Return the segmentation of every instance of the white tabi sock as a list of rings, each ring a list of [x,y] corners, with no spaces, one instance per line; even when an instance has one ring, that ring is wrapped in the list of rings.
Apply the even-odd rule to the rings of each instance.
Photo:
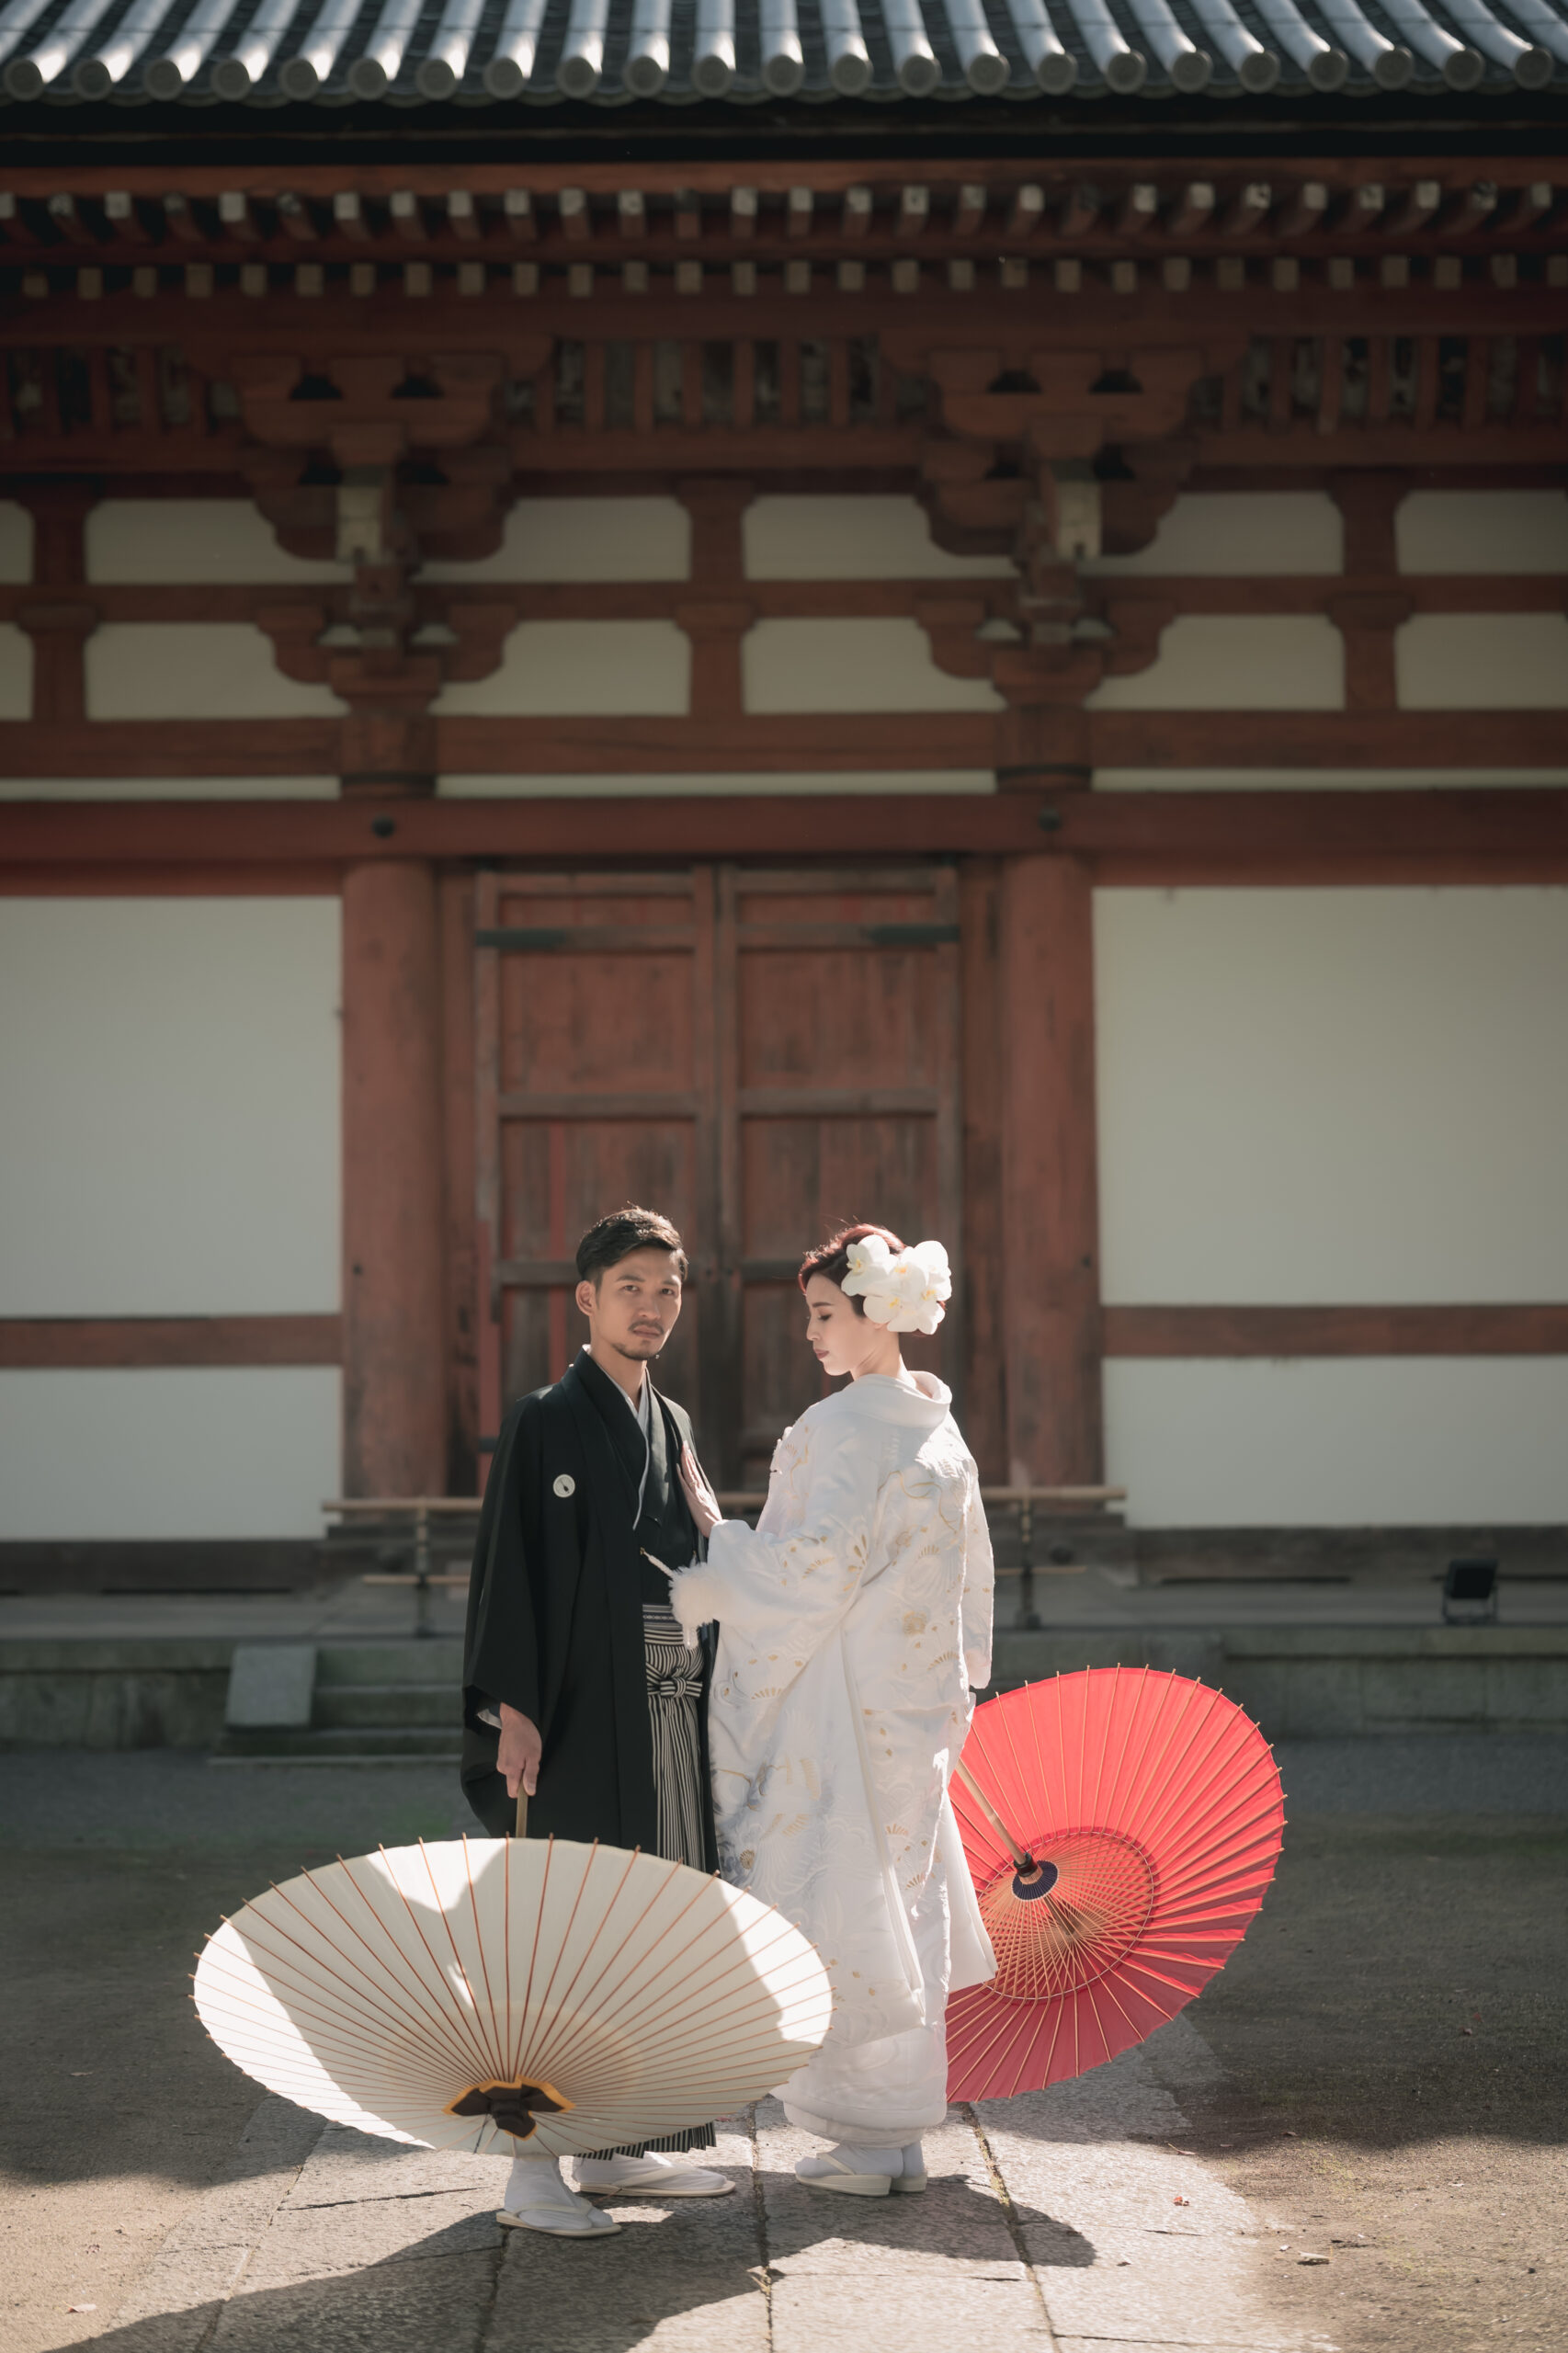
[[[554,2211],[569,2215],[582,2215],[587,2202],[577,2195],[562,2176],[558,2160],[552,2157],[517,2157],[512,2166],[502,2202],[504,2209],[515,2212]]]
[[[858,2174],[886,2176],[891,2178],[900,2178],[904,2169],[903,2150],[899,2147],[873,2147],[845,2143],[835,2145],[829,2153]]]

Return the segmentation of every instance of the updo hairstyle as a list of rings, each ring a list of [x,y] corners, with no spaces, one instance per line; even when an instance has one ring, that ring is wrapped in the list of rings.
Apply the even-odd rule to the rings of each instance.
[[[895,1255],[906,1246],[895,1233],[881,1225],[861,1222],[844,1227],[828,1241],[805,1256],[797,1277],[802,1295],[812,1277],[821,1276],[841,1288],[849,1270],[848,1249],[851,1244],[879,1236]],[[847,1294],[856,1314],[864,1317],[866,1310],[864,1298],[858,1294]]]

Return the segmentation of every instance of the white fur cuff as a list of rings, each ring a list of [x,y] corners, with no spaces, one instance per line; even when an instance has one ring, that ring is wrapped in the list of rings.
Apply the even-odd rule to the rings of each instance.
[[[673,1610],[680,1622],[684,1640],[688,1647],[695,1647],[699,1627],[722,1616],[722,1587],[719,1580],[713,1577],[708,1565],[697,1564],[675,1574],[671,1579],[670,1598]]]

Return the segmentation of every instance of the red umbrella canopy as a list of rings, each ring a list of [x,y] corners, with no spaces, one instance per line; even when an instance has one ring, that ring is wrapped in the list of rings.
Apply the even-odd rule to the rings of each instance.
[[[1078,1672],[1006,1693],[979,1707],[951,1789],[968,1860],[999,1965],[992,1982],[954,1994],[947,2008],[950,2100],[1006,2097],[1082,2074],[1145,2038],[1189,2002],[1229,1958],[1259,1909],[1279,1852],[1285,1813],[1278,1768],[1258,1726],[1218,1690],[1172,1674],[1121,1667]]]

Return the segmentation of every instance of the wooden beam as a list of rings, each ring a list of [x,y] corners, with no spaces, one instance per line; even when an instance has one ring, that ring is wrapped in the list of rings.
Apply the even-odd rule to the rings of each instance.
[[[793,771],[819,765],[849,771],[994,767],[997,722],[989,712],[894,712],[770,716],[745,714],[699,728],[689,718],[458,717],[435,721],[436,772],[593,775]],[[1460,710],[1378,712],[1092,711],[1083,714],[1090,765],[1096,767],[1300,768],[1305,788],[1314,768],[1555,769],[1563,767],[1563,718],[1558,710]],[[83,722],[75,725],[0,722],[0,775],[14,777],[211,777],[338,773],[344,723],[330,720]],[[1345,794],[1096,795],[1073,804],[1114,827],[1118,807],[1179,809],[1212,801],[1223,834],[1246,827],[1243,811],[1304,800],[1356,830],[1369,803],[1411,813],[1390,822],[1414,849],[1428,811],[1443,839],[1454,807],[1488,811],[1480,829],[1495,826],[1501,807],[1525,805],[1530,828],[1552,826],[1553,792]],[[0,805],[0,842],[18,843],[36,826],[29,863],[84,855],[85,822],[46,803]],[[278,805],[286,827],[325,820],[323,806]],[[224,822],[222,810],[187,801],[193,840],[203,824]],[[124,810],[127,842],[152,838],[146,811]],[[1178,822],[1173,813],[1159,822],[1162,835]],[[166,854],[182,855],[177,828]],[[266,855],[287,858],[293,853],[276,844]]]
[[[1278,233],[1286,238],[1312,234],[1321,228],[1329,202],[1329,189],[1325,181],[1310,180],[1301,184],[1289,202],[1282,207],[1277,224]]]
[[[951,217],[951,228],[954,235],[971,236],[981,228],[986,213],[988,196],[986,186],[977,183],[961,184],[958,191]]]
[[[1001,999],[1004,1065],[1001,1176],[1002,1303],[1009,1484],[1095,1484],[1103,1475],[1091,876],[1079,860],[1030,856],[1006,860],[1001,879]]]
[[[1134,182],[1124,192],[1116,215],[1116,233],[1121,238],[1137,238],[1153,227],[1158,218],[1160,199],[1158,187],[1153,183]]]
[[[1392,238],[1401,238],[1421,233],[1440,207],[1443,198],[1442,182],[1437,179],[1422,179],[1408,188],[1397,210],[1386,216],[1380,225],[1384,234]]]
[[[687,154],[666,161],[638,161],[610,148],[599,161],[574,154],[554,161],[529,149],[525,175],[510,150],[488,162],[421,159],[403,151],[378,163],[338,142],[338,151],[315,161],[299,157],[247,160],[244,182],[254,197],[268,201],[284,188],[329,202],[336,189],[348,185],[377,199],[404,187],[440,199],[454,183],[495,195],[525,176],[537,199],[574,184],[607,197],[629,183],[668,194],[686,187],[711,195],[728,194],[738,175],[733,159],[705,160]],[[142,163],[111,158],[99,164],[74,151],[67,174],[59,162],[7,159],[6,188],[30,201],[45,201],[67,176],[78,201],[118,188],[157,200],[175,179],[189,197],[214,196],[235,181],[233,161],[185,162],[174,175],[163,151]],[[835,196],[868,175],[865,153],[855,157],[746,158],[745,176],[770,197],[779,198],[796,183]],[[1465,157],[1462,171],[1510,191],[1531,180],[1561,175],[1561,160],[1544,129],[1535,145],[1520,141]],[[1288,159],[1292,176],[1323,178],[1338,189],[1355,186],[1368,172],[1367,163],[1344,153],[1303,152]],[[986,170],[999,192],[1040,176],[1039,148],[1033,155],[987,157]],[[975,176],[973,156],[922,157],[921,176],[951,190]],[[1415,151],[1400,158],[1401,176],[1456,179],[1453,154]],[[1179,168],[1210,179],[1236,175],[1235,153],[1198,150]],[[1123,154],[1094,158],[1094,169],[1119,186],[1149,171]],[[892,161],[881,173],[884,185],[896,187],[903,171]]]
[[[1087,182],[1080,182],[1071,189],[1059,217],[1058,234],[1063,240],[1073,240],[1082,236],[1096,223],[1102,210],[1102,196],[1099,188]]]
[[[0,1319],[0,1368],[40,1370],[101,1368],[334,1365],[341,1358],[341,1320],[337,1314],[248,1316]]]
[[[1449,881],[1546,881],[1568,877],[1568,789],[1290,791],[839,794],[833,804],[833,845],[845,855],[872,854],[895,838],[914,854],[1036,852],[1089,861],[1099,882],[1252,880],[1263,883]],[[128,890],[184,869],[289,872],[312,864],[340,870],[370,861],[599,858],[612,837],[617,856],[647,858],[821,853],[824,807],[818,795],[674,796],[668,797],[300,801],[0,802],[0,866],[6,889],[23,888],[38,870],[119,871]],[[833,757],[831,722],[818,722],[817,759]],[[795,745],[780,765],[811,765]],[[742,765],[733,749],[722,765]]]
[[[1142,606],[1153,605],[1179,615],[1312,614],[1331,612],[1354,572],[1356,590],[1403,596],[1417,613],[1557,613],[1568,609],[1568,574],[1400,574],[1371,557],[1392,552],[1392,505],[1370,498],[1347,519],[1345,574],[1136,574],[1087,583],[1090,609],[1114,607],[1136,639]],[[350,589],[266,585],[85,583],[79,572],[55,574],[51,586],[73,589],[101,622],[234,623],[301,612],[302,630],[349,618]],[[744,593],[758,618],[878,618],[916,616],[932,605],[931,579],[745,581]],[[505,607],[515,620],[664,619],[671,612],[669,583],[608,581],[547,584],[485,578],[484,603]],[[694,547],[692,580],[741,580],[739,517],[753,494],[751,483],[728,475],[676,482],[675,493],[701,520],[702,555]],[[422,624],[442,621],[472,595],[460,585],[416,584],[412,588]],[[35,585],[0,584],[0,622],[16,620],[38,597]],[[1337,480],[1334,492],[1349,506],[1363,482],[1374,494],[1387,478],[1372,472]],[[972,586],[987,602],[1010,600],[1014,580],[999,572],[994,583],[978,577]],[[40,503],[53,486],[46,483],[36,494]],[[710,519],[722,536],[709,541]],[[1396,502],[1407,484],[1397,477]]]
[[[442,1105],[440,1088],[440,985],[436,880],[428,863],[357,864],[344,876],[343,931],[344,1494],[402,1495],[439,1493],[448,1460],[444,1366]]]
[[[1255,231],[1266,217],[1274,199],[1270,182],[1258,181],[1245,184],[1221,213],[1217,224],[1221,234],[1228,237],[1245,236]]]
[[[1494,1305],[1226,1306],[1107,1306],[1103,1312],[1104,1350],[1107,1357],[1178,1358],[1312,1358],[1317,1357],[1568,1355],[1568,1304],[1516,1304]]]

